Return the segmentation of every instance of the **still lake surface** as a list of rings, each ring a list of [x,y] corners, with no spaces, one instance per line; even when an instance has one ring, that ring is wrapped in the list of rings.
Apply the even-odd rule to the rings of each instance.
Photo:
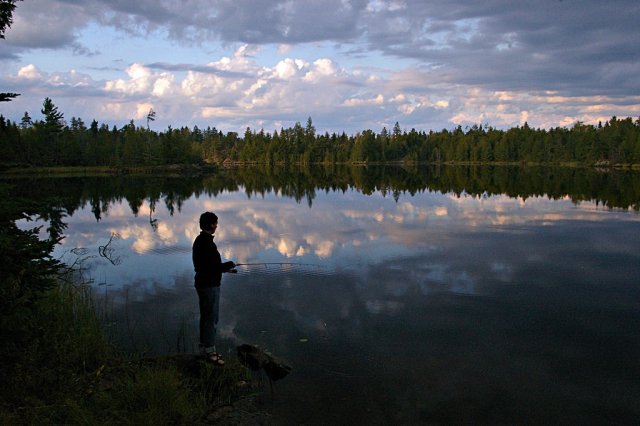
[[[198,232],[198,216],[204,211],[213,211],[221,218],[215,238],[224,260],[249,264],[223,277],[218,348],[232,358],[237,344],[248,343],[264,347],[293,366],[290,376],[274,384],[275,398],[264,403],[273,411],[273,423],[302,424],[559,423],[634,423],[640,416],[640,174],[630,172],[504,168],[388,169],[299,171],[295,172],[228,170],[214,176],[190,177],[29,178],[11,180],[22,197],[55,197],[68,229],[55,255],[69,263],[79,262],[91,284],[107,328],[123,347],[142,353],[159,354],[197,350],[197,298],[192,285],[191,244]]]

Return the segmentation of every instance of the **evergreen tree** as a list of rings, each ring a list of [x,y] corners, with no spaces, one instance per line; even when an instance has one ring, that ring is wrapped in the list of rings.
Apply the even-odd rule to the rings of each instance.
[[[25,111],[25,112],[21,120],[21,128],[24,129],[30,128],[33,124],[32,118],[30,117],[29,113]]]
[[[21,0],[0,0],[0,39],[5,39],[5,31],[10,27],[13,22],[13,13],[16,7],[16,2]],[[20,94],[8,92],[10,93],[0,93],[0,102],[6,102],[12,100]]]
[[[45,118],[45,129],[48,133],[53,134],[57,134],[61,132],[64,125],[63,117],[63,113],[59,112],[58,107],[54,105],[53,101],[50,98],[46,97],[43,103],[43,107],[41,111]]]

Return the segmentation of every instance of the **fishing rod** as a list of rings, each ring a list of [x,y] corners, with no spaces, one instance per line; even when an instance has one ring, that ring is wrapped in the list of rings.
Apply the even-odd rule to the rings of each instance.
[[[254,263],[236,263],[235,266],[266,266],[271,265],[286,266],[290,265],[301,266],[305,266],[322,267],[322,265],[312,264],[308,263],[288,262],[258,262]]]
[[[239,273],[235,267],[264,267],[264,269],[268,270],[272,267],[281,267],[287,269],[290,267],[297,267],[310,268],[319,270],[326,269],[326,267],[322,265],[306,263],[294,262],[255,262],[251,263],[236,263],[234,268],[228,272],[235,273]]]

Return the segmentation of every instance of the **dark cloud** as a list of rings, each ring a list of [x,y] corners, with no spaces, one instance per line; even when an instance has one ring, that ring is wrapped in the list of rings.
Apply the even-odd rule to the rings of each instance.
[[[128,28],[166,25],[173,36],[193,39],[207,37],[229,42],[243,42],[255,44],[282,43],[290,44],[321,41],[344,43],[364,43],[368,51],[378,51],[393,57],[414,59],[423,64],[441,66],[437,78],[455,81],[460,84],[478,85],[497,90],[555,90],[563,92],[600,93],[604,91],[638,93],[636,74],[640,59],[640,32],[636,29],[640,18],[640,4],[634,0],[618,1],[615,5],[595,0],[581,2],[549,0],[522,2],[499,0],[469,3],[461,0],[377,2],[337,0],[292,2],[263,0],[238,0],[233,2],[221,1],[183,1],[178,9],[175,4],[148,2],[104,2],[110,9],[110,23]]]
[[[517,2],[502,0],[490,0],[479,3],[456,0],[382,2],[362,0],[320,0],[298,1],[247,0],[225,1],[184,0],[178,3],[146,0],[133,2],[96,0],[84,2],[66,0],[50,2],[48,9],[26,3],[18,7],[16,28],[8,42],[16,46],[52,48],[71,45],[81,54],[91,54],[90,48],[75,44],[76,30],[91,21],[107,24],[130,33],[146,33],[162,28],[173,38],[194,42],[213,40],[259,44],[291,44],[324,41],[354,45],[402,59],[409,58],[426,65],[439,65],[439,71],[435,78],[470,85],[481,85],[490,89],[578,91],[582,93],[600,93],[604,91],[638,94],[639,90],[635,75],[640,64],[640,31],[636,28],[640,18],[640,4],[635,0],[620,0],[613,4],[592,0],[578,2],[553,0]]]
[[[38,2],[23,2],[19,3],[14,13],[14,24],[10,31],[10,36],[6,40],[9,45],[27,49],[38,48],[53,49],[73,45],[76,38],[76,31],[87,24],[91,11],[79,5],[67,5],[63,3],[53,1],[44,6]]]
[[[610,4],[593,1],[576,3],[546,0],[538,2],[518,2],[490,1],[479,4],[458,1],[410,2],[407,8],[392,12],[372,14],[368,17],[371,23],[368,34],[370,46],[392,56],[415,59],[427,64],[440,64],[444,66],[439,74],[462,84],[481,85],[501,89],[566,90],[577,87],[582,91],[600,92],[605,87],[637,91],[637,83],[633,81],[631,67],[615,74],[607,73],[607,69],[618,64],[633,64],[636,69],[640,61],[640,52],[637,48],[640,38],[636,23],[640,21],[640,4],[631,0],[616,3],[615,10]],[[397,23],[404,23],[404,28],[397,28]]]
[[[0,61],[9,60],[15,60],[19,59],[19,55],[20,51],[19,49],[12,48],[10,47],[8,48],[4,46],[3,47],[0,51]]]
[[[75,42],[71,44],[72,50],[74,55],[82,56],[86,56],[89,57],[98,55],[101,53],[98,51],[93,51],[87,47],[82,44]]]
[[[366,5],[366,1],[315,0],[300,2],[284,2],[241,0],[233,3],[233,7],[219,9],[219,13],[214,20],[219,29],[221,38],[228,41],[239,41],[253,43],[295,43],[330,40],[335,41],[342,41],[356,39],[360,31],[359,23],[361,14]],[[249,9],[253,13],[246,13]]]

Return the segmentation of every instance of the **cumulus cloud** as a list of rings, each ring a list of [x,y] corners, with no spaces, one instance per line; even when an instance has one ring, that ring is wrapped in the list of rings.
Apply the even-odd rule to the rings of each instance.
[[[636,0],[621,0],[614,6],[593,0],[580,3],[552,0],[528,3],[490,0],[477,4],[459,0],[422,1],[418,0],[278,0],[205,0],[165,1],[49,0],[19,3],[0,61],[11,65],[30,52],[56,49],[61,52],[60,61],[21,63],[9,73],[0,74],[0,83],[24,95],[7,108],[19,115],[45,93],[70,99],[65,105],[83,105],[69,115],[80,115],[80,111],[114,113],[97,118],[106,120],[136,117],[136,105],[152,102],[158,113],[158,124],[205,126],[211,119],[221,120],[215,125],[233,130],[301,120],[312,115],[319,130],[354,132],[391,126],[397,121],[407,128],[438,129],[458,125],[485,123],[504,128],[528,122],[537,127],[569,125],[574,121],[595,122],[639,113],[640,91],[636,74],[640,65],[639,32],[640,6]],[[128,39],[149,46],[142,57],[118,63],[122,58],[102,57],[105,41],[98,41],[100,27],[126,37],[109,43],[126,44]],[[63,62],[76,55],[90,56],[105,69],[115,66],[121,75],[86,67],[72,75]],[[180,54],[179,46],[198,46],[211,60],[191,63],[172,59]],[[105,98],[93,107],[73,98],[80,89]],[[339,54],[328,56],[326,50],[314,56],[300,53],[313,48],[315,42]],[[153,51],[157,39],[171,44],[175,51]],[[81,38],[88,27],[97,28],[89,37]],[[267,58],[265,52],[271,46],[277,53]]]
[[[29,80],[38,80],[42,78],[42,76],[38,70],[33,64],[30,64],[24,67],[23,67],[19,70],[17,75],[19,78],[23,78]]]

